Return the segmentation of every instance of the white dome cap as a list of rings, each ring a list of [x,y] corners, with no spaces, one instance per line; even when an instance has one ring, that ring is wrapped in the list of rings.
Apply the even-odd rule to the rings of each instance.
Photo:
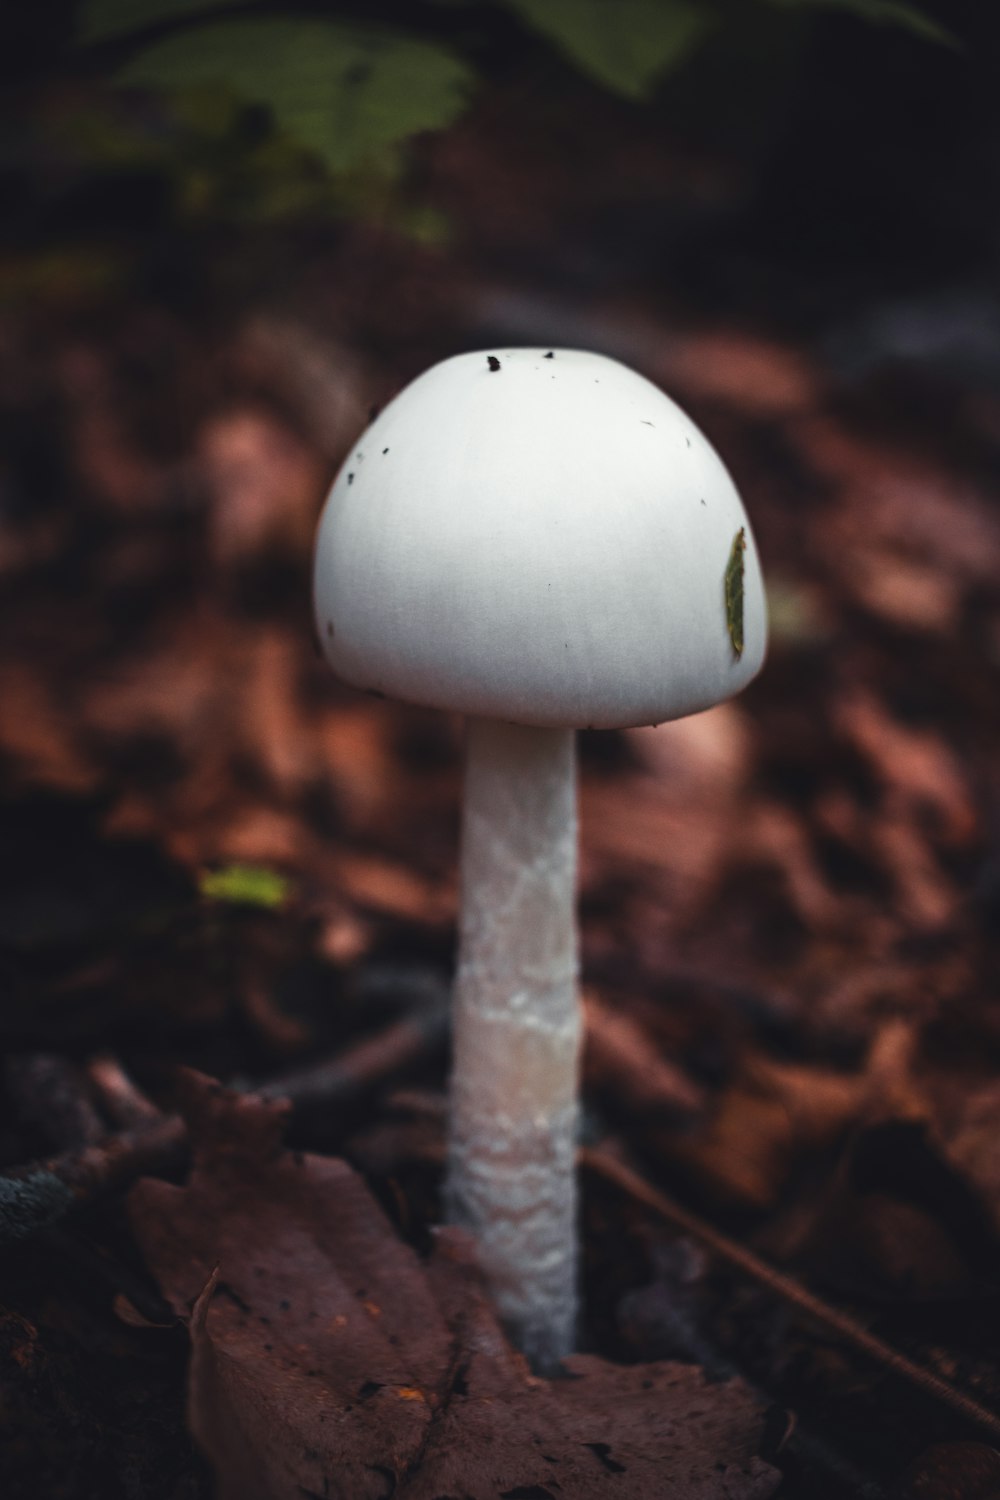
[[[766,607],[756,548],[739,496],[718,455],[686,415],[648,380],[609,358],[579,351],[498,348],[449,358],[418,377],[372,422],[336,478],[321,520],[314,563],[317,630],[330,665],[348,683],[413,703],[536,726],[609,728],[658,723],[703,709],[741,690],[762,665],[766,643]],[[739,653],[738,611],[727,607],[727,580],[743,533],[743,649]]]

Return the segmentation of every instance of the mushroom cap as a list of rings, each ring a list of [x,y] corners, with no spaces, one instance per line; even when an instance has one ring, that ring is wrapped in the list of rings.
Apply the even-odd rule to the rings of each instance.
[[[320,524],[315,559],[315,620],[325,654],[337,674],[353,685],[413,703],[535,726],[608,728],[657,723],[699,711],[738,692],[760,670],[766,646],[766,606],[756,547],[737,490],[713,448],[682,410],[645,378],[610,358],[587,352],[519,348],[461,354],[431,367],[401,392],[363,434],[334,481]],[[743,650],[738,654],[729,593],[743,534]]]

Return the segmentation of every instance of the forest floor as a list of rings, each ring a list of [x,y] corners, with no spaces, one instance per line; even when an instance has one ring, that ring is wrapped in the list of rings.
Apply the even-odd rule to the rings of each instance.
[[[235,1286],[241,1256],[257,1254],[269,1308],[365,1268],[377,1312],[416,1334],[428,1388],[443,1377],[442,1329],[462,1285],[464,1328],[490,1328],[458,1249],[440,1246],[423,1271],[439,1212],[447,1057],[444,1015],[454,939],[461,726],[445,716],[359,696],[336,683],[313,647],[308,552],[325,488],[368,416],[426,363],[455,349],[540,341],[602,348],[634,365],[680,400],[724,456],[746,499],[769,581],[773,632],[766,670],[740,699],[673,726],[580,736],[582,980],[588,1018],[582,1199],[584,1349],[598,1383],[612,1365],[702,1366],[711,1383],[697,1390],[742,1456],[690,1494],[769,1494],[778,1469],[784,1496],[984,1497],[1000,1493],[1000,1002],[996,922],[1000,901],[1000,517],[988,489],[1000,430],[997,390],[909,368],[845,369],[778,323],[712,323],[642,291],[563,296],[525,270],[505,276],[472,248],[426,252],[356,229],[325,260],[301,251],[301,283],[266,306],[204,323],[139,296],[97,318],[14,318],[3,336],[3,401],[13,457],[0,536],[0,983],[0,1033],[6,1058],[0,1106],[0,1464],[6,1497],[193,1500],[210,1493],[209,1469],[188,1434],[198,1432],[233,1494],[254,1494],[246,1434],[305,1411],[294,1441],[314,1451],[320,1407],[301,1394],[301,1363],[328,1358],[301,1319],[277,1335]],[[370,1453],[422,1441],[420,1384],[389,1379],[365,1334],[336,1378],[376,1404],[338,1450],[368,1473],[340,1495],[446,1494]],[[507,1495],[656,1494],[655,1480],[623,1477],[597,1412],[556,1391],[544,1424],[594,1463],[573,1489],[515,1476]],[[541,1396],[506,1354],[481,1375],[509,1414],[511,1452],[538,1426]],[[180,1068],[294,1100],[281,1157],[272,1112],[201,1091]],[[438,165],[444,187],[489,226],[459,134]],[[185,1110],[200,1153],[187,1189],[133,1184],[145,1173],[187,1183]],[[57,1188],[15,1170],[58,1156]],[[279,1493],[308,1494],[316,1452]],[[240,1380],[208,1374],[220,1341]],[[611,1383],[603,1403],[651,1400]],[[693,1411],[691,1389],[676,1374],[678,1412]],[[459,1421],[452,1449],[482,1445]],[[527,216],[524,243],[547,229]]]

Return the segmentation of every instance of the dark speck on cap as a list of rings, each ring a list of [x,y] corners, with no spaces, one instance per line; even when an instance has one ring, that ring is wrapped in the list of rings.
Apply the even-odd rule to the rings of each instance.
[[[349,472],[347,476],[347,482],[350,486],[353,482],[354,476],[354,472]]]
[[[383,456],[388,454],[390,450],[389,451],[389,447],[385,447],[382,451]]]
[[[491,372],[498,372],[501,367],[499,359],[492,355],[488,357],[488,367]]]
[[[545,359],[554,359],[554,351],[548,351],[544,356]]]

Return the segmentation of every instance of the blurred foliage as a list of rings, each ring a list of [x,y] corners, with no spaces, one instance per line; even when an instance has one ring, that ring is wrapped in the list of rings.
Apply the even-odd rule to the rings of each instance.
[[[926,40],[952,46],[957,45],[955,36],[947,29],[910,4],[899,0],[769,0],[769,3],[788,9],[807,10],[841,10],[872,23],[900,27]]]
[[[737,117],[741,140],[752,138],[793,70],[812,22],[832,10],[938,42],[953,40],[917,6],[901,0],[418,0],[376,0],[369,6],[305,0],[295,8],[274,0],[79,0],[72,45],[53,43],[47,63],[17,97],[20,112],[4,158],[16,192],[7,191],[0,297],[44,296],[47,283],[57,284],[59,298],[84,301],[121,277],[133,246],[204,227],[366,220],[424,243],[441,243],[450,225],[422,192],[413,142],[458,120],[487,79],[538,54],[636,107],[667,104],[685,128],[704,135],[706,120]]]
[[[613,6],[605,0],[506,0],[510,8],[531,27],[556,45],[557,49],[581,71],[604,86],[628,98],[647,98],[661,76],[680,66],[712,30],[715,22],[711,9],[693,0],[617,0]]]
[[[266,107],[279,131],[297,144],[316,153],[334,174],[362,166],[391,171],[392,149],[417,132],[442,128],[460,114],[472,89],[473,71],[445,48],[392,31],[321,20],[269,17],[216,22],[179,31],[140,51],[118,74],[121,84],[178,91],[217,84],[238,97]]]
[[[160,22],[179,20],[200,12],[214,11],[243,4],[241,0],[188,0],[87,0],[81,11],[80,37],[84,42],[92,43],[143,30]]]
[[[417,34],[421,20],[358,22],[313,14],[270,13],[266,4],[236,18],[217,15],[236,0],[85,0],[80,17],[80,38],[89,45],[130,39],[134,50],[114,75],[117,85],[159,91],[176,100],[200,89],[220,90],[227,99],[262,108],[284,141],[314,156],[334,178],[362,171],[368,180],[392,178],[399,170],[401,146],[419,133],[441,129],[455,120],[473,96],[478,70],[460,54],[459,38],[468,19],[496,9],[473,0],[436,0],[445,28],[454,20],[455,44]],[[649,99],[665,76],[675,72],[715,35],[724,39],[735,18],[726,0],[499,0],[516,21],[554,47],[564,61],[605,88],[633,102]],[[949,40],[946,31],[905,0],[758,0],[759,5],[800,12],[838,9],[873,22],[898,26],[929,40]]]
[[[239,905],[270,909],[281,907],[290,895],[291,883],[286,877],[267,867],[236,863],[214,871],[204,872],[199,881],[199,891],[208,899]]]
[[[208,82],[269,110],[278,128],[307,149],[315,151],[335,174],[362,164],[389,167],[390,149],[421,131],[440,129],[456,118],[473,92],[476,72],[442,42],[423,39],[395,24],[356,24],[326,17],[268,15],[266,5],[247,17],[219,20],[216,12],[240,0],[86,0],[81,15],[81,39],[90,43],[142,33],[166,23],[187,23],[141,47],[118,74],[119,83],[177,91]],[[501,4],[531,31],[546,39],[569,64],[611,91],[631,100],[648,99],[665,76],[677,70],[716,32],[725,32],[729,19],[724,0],[503,0]],[[901,27],[930,41],[952,41],[946,30],[905,0],[757,0],[790,11],[841,10],[871,22]],[[484,9],[476,0],[438,0],[463,14]]]
[[[681,67],[715,31],[726,28],[725,10],[703,0],[504,0],[508,7],[533,29],[553,43],[563,56],[582,72],[609,89],[629,99],[647,99],[666,75]],[[767,0],[772,5],[797,10],[842,10],[872,22],[896,25],[938,43],[953,40],[943,28],[901,0]]]

